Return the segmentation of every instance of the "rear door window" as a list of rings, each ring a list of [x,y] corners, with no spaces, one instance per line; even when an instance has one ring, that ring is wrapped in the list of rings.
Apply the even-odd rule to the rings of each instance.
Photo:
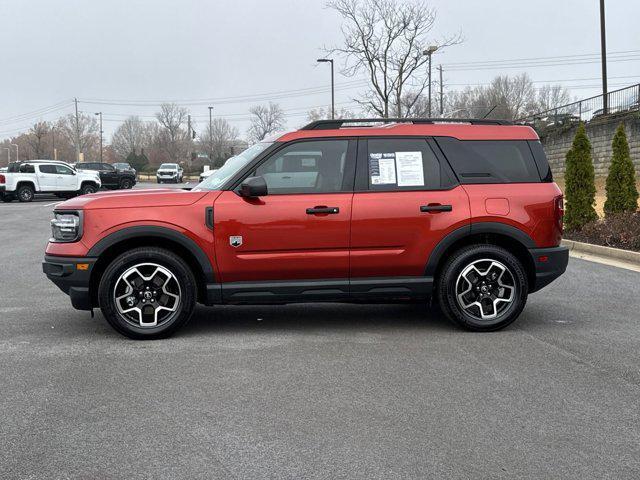
[[[47,174],[55,174],[57,173],[55,165],[40,165],[38,166],[40,173]]]
[[[485,140],[477,141],[465,141],[447,137],[438,137],[436,141],[453,168],[461,183],[539,183],[541,178],[528,142],[524,140],[508,141]]]
[[[415,138],[371,138],[367,140],[368,148],[367,164],[368,168],[368,189],[375,191],[422,190],[441,189],[441,166],[433,151],[425,139]]]

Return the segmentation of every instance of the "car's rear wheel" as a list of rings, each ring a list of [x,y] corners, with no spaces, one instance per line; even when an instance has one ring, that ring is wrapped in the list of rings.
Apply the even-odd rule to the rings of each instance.
[[[17,192],[18,200],[21,202],[31,202],[34,198],[35,193],[33,188],[29,185],[24,185],[20,186]]]
[[[528,284],[525,270],[519,259],[503,247],[487,244],[465,247],[455,252],[444,266],[437,280],[436,293],[439,304],[446,316],[456,324],[473,331],[494,331],[505,327],[514,321],[521,313],[526,303],[528,292]]]
[[[100,307],[106,319],[116,331],[131,338],[138,339],[155,339],[169,336],[188,321],[194,311],[196,300],[196,282],[193,274],[186,263],[178,256],[166,250],[152,247],[142,247],[125,252],[114,260],[106,269],[101,279],[98,293]]]
[[[132,188],[132,183],[130,179],[124,178],[120,183],[120,189],[128,189]]]
[[[9,203],[13,201],[14,199],[15,198],[11,195],[2,195],[1,198],[2,202],[7,203]]]

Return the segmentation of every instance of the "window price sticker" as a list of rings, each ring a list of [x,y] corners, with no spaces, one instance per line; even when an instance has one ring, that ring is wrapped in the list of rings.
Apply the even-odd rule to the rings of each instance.
[[[386,153],[382,154],[374,153],[370,154],[369,163],[369,167],[370,181],[371,185],[377,185],[396,184],[396,153]]]

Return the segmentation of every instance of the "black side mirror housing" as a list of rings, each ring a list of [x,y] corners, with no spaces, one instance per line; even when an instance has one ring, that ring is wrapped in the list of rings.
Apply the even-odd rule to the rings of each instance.
[[[260,197],[268,195],[268,190],[266,182],[264,178],[260,176],[256,177],[250,177],[246,179],[240,186],[239,194],[243,197],[250,198]]]

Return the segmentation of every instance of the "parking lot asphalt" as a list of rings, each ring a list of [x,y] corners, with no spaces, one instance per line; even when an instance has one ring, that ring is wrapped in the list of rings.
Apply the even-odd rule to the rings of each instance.
[[[199,307],[190,323],[173,338],[150,342],[131,341],[113,332],[97,310],[95,317],[72,309],[67,297],[43,276],[41,266],[54,199],[42,199],[30,204],[0,204],[0,478],[129,478],[347,478],[640,478],[640,273],[573,259],[565,276],[532,297],[519,320],[505,331],[483,334],[463,332],[423,305],[362,306],[333,304],[256,307]]]

